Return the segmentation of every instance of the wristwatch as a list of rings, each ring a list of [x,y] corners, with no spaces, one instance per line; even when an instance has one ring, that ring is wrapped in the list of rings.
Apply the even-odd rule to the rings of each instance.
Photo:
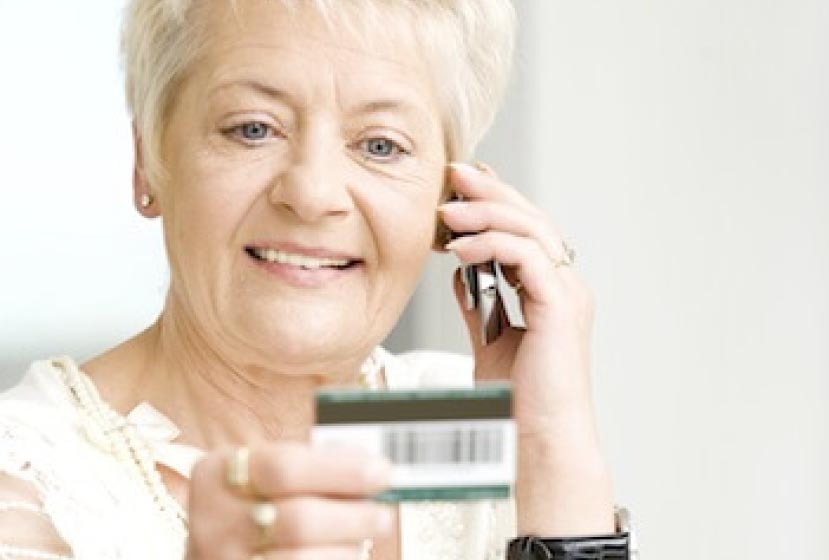
[[[511,540],[507,549],[507,560],[638,560],[638,543],[630,522],[629,512],[625,508],[617,507],[615,513],[616,534],[567,538],[548,538],[533,536],[525,536]]]

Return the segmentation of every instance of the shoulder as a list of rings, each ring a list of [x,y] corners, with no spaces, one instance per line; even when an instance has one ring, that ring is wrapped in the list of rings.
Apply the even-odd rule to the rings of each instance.
[[[33,363],[18,384],[0,394],[0,470],[8,474],[29,469],[46,471],[53,464],[56,454],[68,449],[74,455],[82,441],[78,430],[79,418],[70,393],[61,381],[59,372],[50,359]]]
[[[469,387],[474,385],[474,362],[470,356],[447,352],[423,350],[419,350],[398,354],[393,354],[386,352],[384,359],[384,367],[389,388],[444,387]]]
[[[0,423],[6,424],[13,422],[17,424],[44,427],[48,426],[63,427],[77,416],[77,410],[73,404],[71,395],[61,380],[57,362],[52,359],[33,362],[21,380],[14,386],[0,394]]]
[[[27,511],[40,511],[60,538],[72,551],[75,558],[151,558],[172,557],[171,552],[181,544],[167,537],[166,521],[155,514],[157,505],[148,497],[143,481],[139,482],[102,440],[92,437],[87,420],[63,378],[63,367],[73,362],[63,358],[35,362],[16,386],[0,394],[0,510],[8,506],[10,491],[21,485],[31,497]],[[3,558],[3,534],[0,530],[0,558]],[[159,535],[156,539],[146,540],[146,534]]]

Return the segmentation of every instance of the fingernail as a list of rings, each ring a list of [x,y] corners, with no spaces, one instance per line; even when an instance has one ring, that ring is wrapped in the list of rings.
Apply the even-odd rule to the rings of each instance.
[[[448,165],[460,175],[469,177],[481,172],[469,164],[458,162],[453,162]]]
[[[459,211],[468,205],[467,203],[462,201],[449,201],[438,206],[438,211],[442,212],[446,212]]]
[[[460,236],[455,238],[444,246],[444,249],[448,251],[454,251],[462,247],[462,245],[469,242],[471,234],[461,234]]]
[[[444,249],[448,251],[451,251],[456,248],[461,240],[460,237],[449,242],[444,245]]]

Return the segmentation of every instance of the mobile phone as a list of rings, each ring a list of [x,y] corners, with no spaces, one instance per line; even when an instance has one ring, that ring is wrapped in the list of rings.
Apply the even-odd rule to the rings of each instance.
[[[461,276],[465,290],[465,301],[467,310],[477,309],[479,314],[481,327],[481,340],[484,345],[494,342],[500,335],[506,326],[521,329],[525,327],[518,299],[513,292],[513,305],[505,308],[504,299],[504,289],[510,286],[505,279],[499,263],[493,260],[486,263],[470,265],[462,265]],[[458,234],[449,230],[450,237],[454,239],[465,234]],[[463,200],[459,194],[454,194],[451,200]]]
[[[481,326],[481,340],[484,345],[494,342],[503,330],[503,319],[504,313],[502,297],[498,288],[495,268],[497,265],[497,261],[490,261],[486,263],[473,265],[463,265],[461,273],[463,282],[465,287],[467,310],[477,309],[479,314]]]

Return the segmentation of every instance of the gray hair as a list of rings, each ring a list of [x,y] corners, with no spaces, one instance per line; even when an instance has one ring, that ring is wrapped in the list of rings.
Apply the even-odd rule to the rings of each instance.
[[[292,10],[302,1],[314,7],[327,22],[347,23],[361,32],[388,29],[387,18],[393,14],[410,24],[429,66],[440,73],[437,91],[441,97],[448,158],[467,159],[491,124],[508,83],[512,62],[516,22],[515,12],[510,0],[271,0]],[[159,178],[156,172],[162,171],[160,148],[166,116],[185,73],[201,52],[206,40],[205,19],[195,11],[212,0],[130,0],[126,8],[122,32],[122,55],[126,78],[126,91],[128,107],[144,143],[144,156],[151,181]],[[243,0],[223,0],[235,6]]]

